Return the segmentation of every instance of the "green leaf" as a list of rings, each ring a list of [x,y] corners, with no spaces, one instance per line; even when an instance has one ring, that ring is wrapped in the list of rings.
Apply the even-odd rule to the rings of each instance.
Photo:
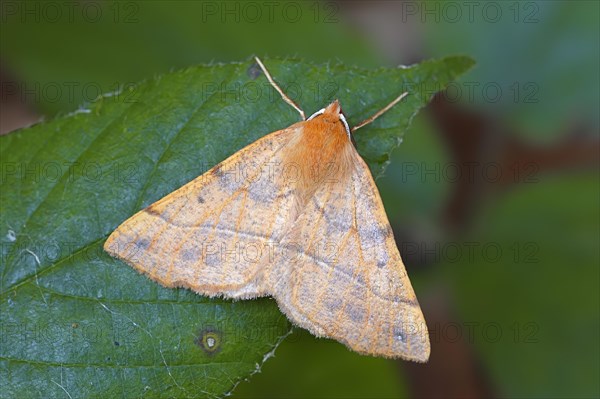
[[[75,113],[0,138],[2,161],[0,240],[2,253],[0,289],[1,310],[0,391],[9,396],[47,397],[52,396],[91,397],[176,397],[219,396],[233,389],[237,382],[254,373],[291,328],[272,299],[237,301],[204,298],[189,291],[163,288],[102,251],[102,244],[113,229],[132,214],[164,196],[263,135],[298,121],[298,114],[278,97],[251,61],[241,63],[195,67],[155,78],[124,92],[104,96]],[[407,89],[410,95],[376,122],[356,132],[357,147],[377,176],[382,173],[391,151],[397,147],[412,118],[434,93],[474,64],[468,57],[452,57],[426,62],[409,68],[364,70],[339,64],[315,66],[296,60],[264,60],[278,82],[310,113],[339,97],[351,125],[365,119]]]

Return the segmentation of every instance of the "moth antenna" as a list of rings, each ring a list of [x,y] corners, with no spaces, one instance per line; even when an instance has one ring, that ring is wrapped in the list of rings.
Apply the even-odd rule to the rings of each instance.
[[[409,94],[408,92],[404,92],[390,103],[370,117],[360,123],[352,128],[351,131],[352,133],[359,129],[360,128],[371,123],[379,117],[390,109],[404,98]]]
[[[305,113],[292,99],[287,96],[274,80],[267,69],[259,58],[255,56],[255,59],[261,69],[267,78],[269,82],[278,92],[281,96],[283,100],[297,110],[300,114],[303,121],[306,120]]]

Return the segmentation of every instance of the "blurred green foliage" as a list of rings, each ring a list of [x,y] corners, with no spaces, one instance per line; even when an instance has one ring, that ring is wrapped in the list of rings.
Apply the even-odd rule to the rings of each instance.
[[[490,251],[476,251],[472,262],[464,258],[454,263],[446,262],[441,268],[456,297],[463,320],[477,323],[482,327],[487,323],[496,323],[502,336],[496,337],[495,327],[491,327],[487,338],[477,334],[474,344],[484,355],[485,365],[491,370],[495,383],[506,397],[589,397],[596,390],[598,381],[600,343],[598,339],[600,304],[594,297],[598,292],[600,256],[598,252],[598,229],[600,194],[593,187],[598,182],[596,173],[592,171],[579,175],[540,176],[540,182],[526,184],[517,191],[504,194],[480,215],[477,226],[463,241],[491,243]],[[564,363],[574,362],[575,368]],[[566,204],[567,210],[559,211]]]
[[[520,1],[504,2],[488,1],[465,3],[432,1],[422,4],[415,16],[420,17],[425,11],[438,9],[423,27],[429,53],[435,56],[446,54],[466,53],[478,59],[478,67],[462,79],[461,100],[507,121],[522,136],[532,140],[545,142],[555,140],[567,131],[571,125],[582,120],[592,124],[596,131],[600,126],[598,114],[600,99],[597,89],[600,85],[600,40],[599,29],[600,1]]]
[[[86,8],[84,3],[71,7],[50,7],[35,1],[28,4],[16,2],[15,10],[5,15],[8,23],[2,24],[0,41],[4,63],[22,79],[29,89],[46,89],[49,94],[40,96],[35,103],[45,114],[73,110],[83,102],[93,100],[96,95],[112,91],[158,74],[200,63],[238,61],[253,55],[264,56],[299,56],[316,61],[333,61],[337,59],[366,66],[378,65],[364,41],[339,24],[340,14],[326,4],[303,2],[274,2],[268,7],[258,6],[259,23],[254,22],[254,7],[238,2],[151,1],[143,2],[126,1],[90,2],[96,6]],[[42,16],[60,15],[57,21]],[[27,23],[19,23],[24,18]]]

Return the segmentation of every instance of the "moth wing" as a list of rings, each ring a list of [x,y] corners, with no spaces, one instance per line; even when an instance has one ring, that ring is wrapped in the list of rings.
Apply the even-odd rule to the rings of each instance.
[[[319,336],[325,336],[338,340],[359,353],[424,361],[428,360],[430,349],[428,334],[424,319],[398,250],[379,194],[368,167],[354,150],[354,169],[345,180],[327,183],[317,190],[281,243],[287,254],[275,267],[269,278],[270,288],[280,307],[293,322]]]
[[[136,214],[119,226],[110,236],[103,247],[108,253],[123,260],[138,270],[165,286],[190,288],[198,293],[211,296],[219,295],[235,298],[247,298],[265,295],[262,279],[261,269],[272,260],[270,248],[280,237],[295,209],[295,197],[280,168],[292,142],[301,128],[294,125],[289,128],[269,134],[244,148],[210,170]]]

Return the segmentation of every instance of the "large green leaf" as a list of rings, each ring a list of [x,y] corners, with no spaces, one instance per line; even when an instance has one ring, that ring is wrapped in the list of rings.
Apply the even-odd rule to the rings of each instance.
[[[190,180],[249,143],[271,131],[283,128],[298,120],[297,113],[277,97],[251,60],[243,63],[194,67],[147,81],[126,92],[104,96],[75,113],[0,138],[2,162],[1,228],[2,254],[0,289],[1,306],[0,392],[8,396],[133,397],[177,397],[218,396],[231,390],[238,381],[254,373],[289,330],[289,324],[271,299],[236,302],[204,298],[186,290],[166,289],[135,272],[132,268],[102,252],[102,244],[111,231],[129,216]],[[414,114],[427,103],[432,93],[468,69],[474,63],[467,57],[454,57],[426,62],[409,68],[364,70],[339,64],[316,66],[293,60],[265,59],[274,76],[309,113],[338,97],[352,125],[367,117],[407,89],[410,93],[406,100],[356,135],[357,146],[376,175],[381,174],[391,151],[397,147]]]

